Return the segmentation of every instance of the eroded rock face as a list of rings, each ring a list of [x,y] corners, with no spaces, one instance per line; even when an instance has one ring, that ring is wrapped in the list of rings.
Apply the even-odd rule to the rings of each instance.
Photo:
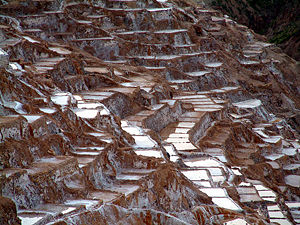
[[[4,216],[1,222],[5,224],[19,224],[18,216],[24,224],[249,224],[296,224],[300,222],[299,212],[299,121],[299,80],[296,63],[250,30],[223,16],[220,12],[198,6],[187,1],[144,1],[25,1],[6,4],[0,7],[3,14],[0,18],[0,83],[0,183],[2,211],[10,210],[11,216]]]
[[[21,222],[19,218],[17,216],[17,211],[16,206],[12,200],[11,199],[0,196],[0,220],[1,224],[21,224]]]

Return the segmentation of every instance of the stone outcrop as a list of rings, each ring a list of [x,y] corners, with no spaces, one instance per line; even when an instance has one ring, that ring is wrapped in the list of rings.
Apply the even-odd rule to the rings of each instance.
[[[272,45],[265,43],[265,39],[217,11],[199,6],[189,1],[136,0],[70,1],[13,1],[0,6],[0,167],[0,221],[4,224],[80,224],[299,224],[299,189],[300,185],[299,164],[299,82],[296,62]]]

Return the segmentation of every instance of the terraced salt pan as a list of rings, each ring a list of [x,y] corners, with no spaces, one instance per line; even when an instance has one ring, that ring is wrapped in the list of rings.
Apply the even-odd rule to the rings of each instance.
[[[139,127],[135,126],[122,126],[122,129],[126,131],[128,133],[132,135],[143,135],[143,132]]]
[[[95,150],[100,151],[104,149],[105,147],[96,146],[93,146],[89,147],[77,147],[77,149],[82,150],[86,150],[90,149],[91,150]]]
[[[226,193],[225,189],[221,188],[200,188],[200,192],[201,191],[207,194],[208,196],[213,197],[227,197],[227,191]]]
[[[169,7],[170,8],[147,8],[147,11],[152,12],[166,11],[171,10],[169,9],[173,9]]]
[[[71,40],[76,42],[87,41],[94,41],[99,40],[106,41],[110,41],[114,39],[113,37],[101,37],[97,38],[83,38]]]
[[[108,73],[109,71],[107,68],[103,67],[85,67],[84,69],[85,71],[93,73],[93,72],[102,73],[100,74],[104,73]]]
[[[193,181],[193,183],[202,187],[205,187],[210,188],[211,187],[211,183],[208,181]]]
[[[134,87],[145,86],[150,86],[154,84],[150,82],[125,82],[121,84],[122,86],[127,87],[132,87],[136,88]]]
[[[170,80],[169,83],[174,84],[183,84],[192,82],[192,80],[180,79],[181,80],[177,79],[179,80]]]
[[[92,119],[96,118],[97,114],[98,116],[99,111],[96,109],[77,109],[73,111],[75,112],[75,113],[78,117],[86,119]]]
[[[23,36],[23,38],[32,43],[41,43],[39,41],[35,40],[28,36]]]
[[[295,170],[299,168],[300,168],[300,164],[288,164],[290,165],[286,165],[282,168],[285,170]]]
[[[276,223],[282,225],[291,225],[293,224],[286,219],[271,219],[269,220],[273,223]]]
[[[101,107],[104,105],[100,103],[80,103],[76,105],[78,106],[77,107],[80,109],[96,109],[97,107]]]
[[[249,100],[243,101],[241,102],[233,103],[234,106],[241,108],[254,108],[258,107],[262,105],[261,101],[257,99],[251,99]]]
[[[285,180],[286,184],[287,184],[294,187],[299,188],[300,186],[300,176],[298,175],[289,175],[285,177]]]
[[[261,198],[262,197],[276,197],[276,195],[273,191],[269,190],[267,191],[258,191],[258,192]]]
[[[247,61],[243,60],[245,61],[241,61],[239,62],[243,65],[256,65],[260,63],[259,61],[249,61],[251,60]]]
[[[110,191],[113,191],[125,194],[126,197],[128,195],[139,189],[139,186],[137,185],[124,184],[122,185],[115,185],[111,187],[110,186]]]
[[[176,155],[171,155],[170,158],[171,163],[172,162],[176,162],[180,157]]]
[[[300,144],[299,144],[298,140],[297,141],[293,141],[290,143],[294,146],[292,147],[299,149],[300,148]]]
[[[39,108],[39,110],[47,114],[52,114],[56,112],[57,112],[57,110],[53,108]]]
[[[36,214],[20,214],[17,216],[21,219],[21,223],[25,225],[32,225],[36,223],[42,219],[45,215],[38,214],[34,215]],[[40,216],[37,216],[38,215]]]
[[[185,29],[172,29],[168,30],[161,30],[153,32],[156,34],[169,34],[176,33],[187,32],[187,30]]]
[[[17,113],[22,114],[26,114],[26,111],[23,110],[23,104],[17,101],[12,101],[10,102],[4,101],[4,104],[2,104],[6,107],[14,109]]]
[[[150,106],[151,110],[157,110],[163,107],[165,104],[155,104],[157,105],[152,105]]]
[[[138,34],[145,34],[150,33],[150,31],[144,30],[134,30],[136,31],[132,31],[118,32],[117,34],[127,35]]]
[[[216,104],[209,98],[203,98],[199,99],[183,99],[180,101],[192,103],[193,105],[202,104]]]
[[[203,102],[200,104],[193,104],[194,106],[195,111],[198,111],[195,109],[220,109],[224,107],[221,105],[216,104],[212,104],[212,102]]]
[[[178,134],[185,134],[191,129],[183,128],[176,128],[174,132]]]
[[[94,206],[100,203],[99,202],[98,200],[93,200],[81,199],[79,200],[68,200],[63,203],[66,205],[74,206],[79,205],[83,205],[88,209],[89,209]]]
[[[145,66],[146,69],[153,70],[163,70],[167,68],[165,67],[151,67]]]
[[[256,189],[253,187],[238,187],[236,188],[238,193],[241,194],[256,194]]]
[[[188,138],[189,136],[189,134],[179,133],[173,133],[168,136],[170,138]]]
[[[282,151],[282,153],[286,155],[293,156],[297,154],[297,152],[300,153],[300,150],[295,148],[283,148]]]
[[[259,191],[266,191],[271,190],[262,185],[254,185],[255,188]]]
[[[129,58],[133,58],[144,59],[155,60],[170,60],[175,59],[181,57],[180,55],[162,55],[158,56],[133,56]]]
[[[156,142],[148,136],[146,135],[142,136],[132,136],[135,140],[136,145],[135,143],[134,147],[137,148],[154,148],[152,147],[156,146]]]
[[[273,205],[271,206],[267,206],[268,211],[280,211],[280,207],[279,209],[278,205]]]
[[[77,208],[73,207],[70,207],[66,209],[61,212],[62,214],[66,214],[75,210]]]
[[[214,62],[210,63],[205,63],[205,66],[211,68],[221,67],[220,66],[224,63],[218,62]]]
[[[262,130],[256,130],[254,131],[262,137],[265,138],[269,138],[269,136],[265,134]],[[254,128],[253,127],[253,129],[254,129]]]
[[[257,194],[240,194],[240,201],[244,203],[245,202],[260,202],[262,201],[262,197],[261,199]]]
[[[268,212],[270,217],[271,218],[286,218],[281,211],[270,211]]]
[[[96,132],[89,132],[91,133],[87,133],[87,134],[97,137],[103,137],[106,135],[104,133]]]
[[[224,176],[213,176],[211,177],[214,183],[224,182],[226,179]]]
[[[177,45],[173,45],[173,47],[178,48],[186,48],[198,46],[194,44],[179,44]]]
[[[80,93],[86,96],[90,96],[88,95],[95,96],[104,96],[108,97],[114,94],[114,92],[110,92],[106,91],[107,92],[103,91],[90,91],[86,92],[82,92]]]
[[[185,159],[184,162],[187,166],[192,167],[224,167],[221,163],[216,160],[212,159]]]
[[[120,60],[112,61],[106,60],[108,61],[104,61],[105,63],[118,64],[124,64],[128,62],[125,60]]]
[[[37,162],[42,163],[49,163],[58,164],[64,162],[64,158],[50,157],[46,157],[48,158],[42,158],[37,161]]]
[[[278,159],[284,156],[284,154],[272,154],[264,156],[265,158],[273,161]]]
[[[186,137],[178,137],[180,138],[176,137],[170,138],[170,137],[164,140],[167,142],[175,144],[173,143],[185,143],[189,142],[189,139]]]
[[[140,175],[124,174],[120,174],[116,176],[116,179],[121,180],[130,180],[135,181],[139,180],[144,177],[146,176],[144,175]]]
[[[79,208],[74,207],[70,207],[65,205],[59,204],[43,204],[36,206],[35,209],[30,210],[19,210],[17,211],[21,213],[24,212],[31,213],[32,210],[32,213],[39,213],[44,214],[45,212],[47,213],[54,214],[59,213],[66,214]]]
[[[300,202],[285,202],[286,205],[291,209],[295,209],[300,208]]]
[[[13,70],[18,70],[24,72],[25,72],[25,71],[19,63],[15,62],[10,62],[9,65]]]
[[[25,117],[28,122],[31,123],[32,123],[41,118],[41,116],[39,115],[23,115],[23,117]]]
[[[157,150],[135,150],[135,153],[138,155],[149,157],[162,158],[161,152]]]
[[[185,73],[188,74],[190,76],[196,77],[205,75],[206,74],[211,73],[208,71],[198,71],[194,72]]]
[[[49,47],[49,49],[59,54],[67,55],[72,53],[71,52],[71,51],[68,50],[64,48],[60,47]]]
[[[142,8],[106,8],[107,10],[114,11],[120,11],[129,12],[133,12],[144,11],[144,9]]]
[[[108,143],[112,143],[113,141],[113,139],[108,137],[99,138],[101,139],[101,141]]]
[[[191,95],[179,96],[175,96],[173,99],[181,100],[186,99],[203,99],[203,98],[207,99],[207,96],[205,95],[200,95],[196,94],[198,95]]]
[[[82,24],[92,24],[92,22],[91,21],[81,20],[76,20],[77,23]]]
[[[199,112],[214,112],[219,111],[224,107],[220,108],[222,107],[215,107],[213,108],[194,108],[194,111]]]
[[[89,193],[89,198],[96,199],[100,199],[104,202],[110,202],[120,196],[120,194],[106,191],[94,191],[96,192]]]
[[[51,101],[58,105],[65,106],[69,104],[70,96],[66,93],[62,93],[65,95],[59,95],[59,94],[52,96],[51,97]]]
[[[248,222],[242,219],[237,219],[224,223],[224,225],[248,225]]]
[[[207,168],[212,176],[223,176],[223,173],[221,168]]]
[[[238,211],[242,211],[242,209],[230,198],[212,198],[212,201],[217,205],[220,207],[226,208],[232,210]]]
[[[164,146],[165,150],[170,154],[168,155],[177,155],[177,154],[174,149],[172,145],[166,145]]]
[[[262,139],[265,141],[265,142],[274,144],[279,142],[280,140],[281,142],[282,137],[280,136],[275,136],[271,137]]]
[[[275,161],[268,161],[267,163],[271,165],[274,169],[280,169],[281,166]]]
[[[76,154],[77,155],[93,156],[96,156],[100,154],[100,152],[96,152],[86,151],[79,151],[75,152]]]
[[[196,180],[209,180],[209,177],[206,170],[182,170],[181,172],[189,179],[193,181]]]
[[[173,144],[177,150],[181,151],[188,150],[197,150],[197,148],[192,144],[188,142],[186,143],[173,143]]]

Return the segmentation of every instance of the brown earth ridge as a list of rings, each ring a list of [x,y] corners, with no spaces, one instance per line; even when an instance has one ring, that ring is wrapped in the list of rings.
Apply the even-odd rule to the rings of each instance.
[[[74,224],[171,224],[189,225],[204,224],[300,224],[300,144],[299,139],[300,117],[300,76],[296,61],[288,56],[262,36],[228,18],[220,12],[189,1],[169,0],[90,0],[86,1],[64,0],[22,0],[18,1],[1,1],[0,16],[0,224],[50,224],[55,225]]]
[[[298,61],[300,61],[300,1],[298,0],[222,0],[202,0],[207,4],[212,7],[220,10],[233,18],[238,22],[246,26],[263,35],[266,35],[270,43],[276,43],[284,52]]]

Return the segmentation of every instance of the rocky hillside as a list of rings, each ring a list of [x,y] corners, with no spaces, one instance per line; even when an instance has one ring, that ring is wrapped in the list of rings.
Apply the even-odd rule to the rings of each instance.
[[[300,224],[300,147],[299,136],[300,82],[296,61],[285,54],[277,47],[245,26],[239,24],[216,10],[201,7],[188,0],[90,0],[86,1],[64,0],[23,0],[19,1],[3,1],[0,10],[0,224],[52,225],[79,224],[178,224],[183,225],[228,224]]]
[[[249,27],[260,34],[266,35],[271,43],[275,43],[283,49],[285,53],[297,60],[300,61],[300,1],[296,0],[258,0],[260,1],[246,0],[241,1],[233,0],[205,0],[206,3],[214,8],[222,11],[233,18],[240,23]]]

